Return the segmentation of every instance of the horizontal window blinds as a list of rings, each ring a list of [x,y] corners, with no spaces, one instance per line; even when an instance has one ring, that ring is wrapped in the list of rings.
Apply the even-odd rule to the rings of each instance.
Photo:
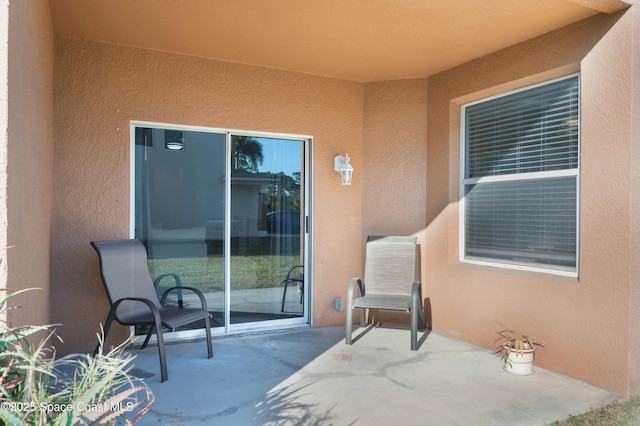
[[[469,105],[463,108],[464,129],[463,174],[464,218],[464,255],[466,259],[531,266],[538,268],[577,272],[577,232],[579,133],[579,83],[577,75],[569,78]]]
[[[562,178],[503,182],[468,186],[466,198],[467,207],[465,221],[466,229],[467,257],[480,259],[486,257],[517,263],[538,264],[570,268],[576,265],[576,177],[564,177]]]
[[[466,107],[466,166],[465,178],[474,178],[517,173],[540,172],[578,168],[578,91],[577,78],[572,78]]]

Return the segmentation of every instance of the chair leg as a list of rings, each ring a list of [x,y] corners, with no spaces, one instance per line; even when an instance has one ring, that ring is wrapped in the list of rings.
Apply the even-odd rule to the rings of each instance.
[[[154,325],[150,325],[150,327],[145,339],[140,349],[142,350],[142,349],[146,348],[151,336],[153,333],[155,329],[155,327]]]
[[[212,341],[210,329],[210,320],[208,316],[204,319],[205,323],[206,335],[208,354],[208,359],[212,358],[213,354]]]
[[[154,326],[156,330],[157,341],[158,347],[161,370],[161,382],[165,382],[168,378],[166,362],[166,356],[164,344],[163,333],[161,321],[159,317],[154,315]]]
[[[426,326],[423,313],[423,309],[422,306],[420,306],[418,312],[418,330],[422,332],[423,331],[425,331],[427,327]]]
[[[412,352],[417,350],[417,337],[418,319],[419,315],[416,308],[415,310],[415,308],[411,310],[411,348]]]
[[[422,331],[424,328],[424,321],[422,315],[422,297],[421,284],[418,282],[414,282],[412,285],[411,300],[411,350],[413,351],[417,350],[417,333],[419,327]],[[418,323],[420,320],[420,326]]]
[[[346,344],[351,345],[352,343],[352,314],[351,301],[351,297],[348,297],[349,300],[348,300],[346,312],[345,341]]]
[[[345,336],[345,343],[351,345],[352,343],[352,322],[354,294],[354,290],[357,290],[359,297],[363,297],[364,293],[362,285],[362,281],[358,278],[353,278],[349,283],[347,295],[346,317]],[[359,316],[360,326],[363,327],[365,326],[364,315],[364,308],[358,308],[359,312]]]
[[[286,279],[284,282],[284,288],[282,301],[281,312],[284,312],[285,305],[286,295],[287,290],[288,282]]]

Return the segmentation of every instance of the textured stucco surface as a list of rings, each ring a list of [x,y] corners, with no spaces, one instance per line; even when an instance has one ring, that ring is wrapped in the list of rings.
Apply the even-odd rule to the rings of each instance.
[[[631,292],[628,328],[630,333],[630,346],[628,363],[630,382],[629,389],[631,394],[640,394],[640,351],[640,208],[640,71],[640,9],[636,5],[628,13],[632,14],[633,24],[633,35],[632,39],[633,59],[631,78],[632,124],[631,181],[631,212],[630,216],[631,224],[630,266],[629,273]]]
[[[355,266],[359,268],[362,207],[362,114],[363,88],[361,84],[142,49],[57,37],[55,44],[55,124],[55,180],[52,283],[53,320],[65,324],[61,332],[66,341],[65,351],[90,349],[99,325],[106,316],[108,304],[99,276],[97,257],[88,244],[93,240],[127,238],[129,226],[130,145],[129,124],[131,120],[140,120],[235,129],[313,135],[313,297],[313,325],[333,325],[343,323],[344,313],[333,310],[333,299],[342,295]],[[341,186],[339,175],[333,169],[333,156],[349,152],[355,172],[352,186]]]
[[[153,8],[145,1],[113,0],[106,2],[88,2],[84,0],[54,0],[51,5],[56,34],[77,38],[186,54],[231,62],[264,66],[363,82],[417,78],[422,78],[578,21],[601,12],[609,13],[625,8],[625,3],[618,0],[453,0],[441,1],[407,0],[398,1],[336,0],[308,1],[290,0],[262,1],[192,0],[185,2],[170,0],[153,0]]]
[[[0,129],[3,129],[0,133],[0,247],[7,247],[7,241],[7,160],[8,142],[7,138],[8,118],[8,60],[9,36],[8,32],[9,10],[7,0],[2,0],[0,3]],[[7,276],[7,269],[6,254],[2,253],[3,260],[0,264],[0,282],[2,284],[0,291],[0,295],[4,295],[6,290]],[[7,311],[0,312],[0,321],[7,321]]]
[[[363,178],[364,182],[363,209],[366,213],[362,219],[364,238],[368,235],[410,235],[424,228],[427,195],[426,186],[427,148],[426,144],[427,130],[427,78],[423,79],[399,80],[365,84],[364,111],[364,160]]]
[[[631,81],[632,14],[620,14],[595,17],[429,78],[427,201],[428,225],[424,233],[423,275],[427,276],[426,295],[430,297],[434,329],[491,348],[498,322],[530,334],[545,342],[536,359],[540,365],[624,394],[628,393],[628,358],[631,345],[627,321],[638,313],[629,302],[631,286],[639,283],[628,274],[632,265],[629,248],[631,235],[631,156],[632,152]],[[479,269],[458,262],[459,134],[459,108],[461,104],[510,89],[568,74],[580,70],[582,93],[580,236],[580,280],[541,274],[518,274],[491,268]]]
[[[5,99],[0,101],[7,109],[0,120],[7,122],[1,137],[0,172],[0,198],[4,217],[0,217],[0,256],[3,260],[0,280],[10,292],[25,288],[40,288],[12,299],[11,304],[22,308],[11,311],[10,318],[12,325],[49,323],[49,298],[50,248],[53,178],[53,33],[47,1],[37,0],[26,2],[1,2],[2,14],[8,9],[8,26],[3,25],[3,45],[8,41],[7,57],[3,56],[2,61],[8,60],[7,67],[0,67],[9,71],[1,80],[2,92],[8,88]],[[5,252],[6,246],[13,246]]]

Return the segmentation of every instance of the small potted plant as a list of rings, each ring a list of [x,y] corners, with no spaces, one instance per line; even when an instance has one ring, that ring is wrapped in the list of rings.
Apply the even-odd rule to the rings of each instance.
[[[538,342],[532,337],[524,334],[520,335],[500,324],[503,328],[497,331],[498,338],[495,341],[500,343],[495,353],[499,353],[503,362],[503,369],[510,373],[518,375],[530,375],[534,373],[533,364],[536,346],[544,347],[544,345]]]

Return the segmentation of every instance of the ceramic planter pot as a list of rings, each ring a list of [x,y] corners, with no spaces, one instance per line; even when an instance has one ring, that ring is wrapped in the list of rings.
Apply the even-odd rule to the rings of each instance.
[[[525,349],[517,351],[512,348],[509,353],[506,361],[504,364],[503,369],[508,372],[517,375],[527,376],[533,374],[534,349]]]

